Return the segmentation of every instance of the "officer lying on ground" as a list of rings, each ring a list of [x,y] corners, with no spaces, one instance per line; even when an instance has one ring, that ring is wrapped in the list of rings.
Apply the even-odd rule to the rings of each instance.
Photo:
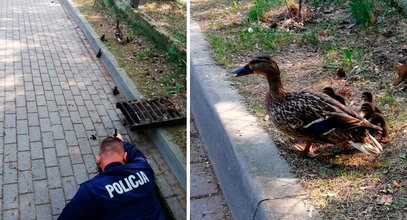
[[[119,133],[116,137],[109,137],[103,140],[99,149],[99,154],[96,158],[97,163],[102,172],[90,180],[83,183],[76,194],[66,206],[62,212],[58,219],[78,220],[85,219],[166,219],[163,211],[158,199],[158,195],[156,190],[153,170],[149,165],[143,153],[126,141],[122,142],[123,138]]]

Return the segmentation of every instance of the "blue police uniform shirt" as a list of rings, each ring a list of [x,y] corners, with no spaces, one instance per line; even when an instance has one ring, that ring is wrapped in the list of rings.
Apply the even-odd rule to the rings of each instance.
[[[147,162],[144,154],[125,140],[124,145],[127,153],[126,164],[122,164],[118,162],[114,162],[107,165],[102,173],[99,174],[90,180],[82,183],[78,191],[64,209],[58,219],[80,220],[83,219],[119,219],[162,220],[166,219],[158,199],[154,177],[154,172]]]

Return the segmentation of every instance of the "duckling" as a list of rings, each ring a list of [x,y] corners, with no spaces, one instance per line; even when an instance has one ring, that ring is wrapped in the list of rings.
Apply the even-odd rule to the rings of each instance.
[[[96,55],[97,58],[100,58],[102,54],[102,50],[100,48],[98,52]]]
[[[118,42],[123,42],[124,40],[124,35],[122,29],[120,28],[119,21],[120,23],[119,18],[116,22],[116,25],[115,38]]]
[[[368,129],[382,131],[380,127],[372,124],[346,106],[328,96],[323,96],[308,92],[289,92],[284,89],[281,79],[278,65],[270,56],[260,56],[255,58],[245,65],[232,71],[238,77],[253,74],[263,75],[268,80],[269,90],[266,96],[266,107],[271,120],[277,129],[288,135],[298,139],[307,143],[302,153],[308,153],[313,143],[336,144],[341,144],[343,149],[349,144],[366,154],[380,154],[382,151],[382,147],[378,141],[368,133]]]
[[[100,39],[102,41],[106,41],[105,36],[105,34],[103,34]]]
[[[363,91],[362,96],[363,103],[371,103],[374,109],[374,113],[375,112],[382,114],[382,113],[373,103],[373,97],[372,93],[368,92],[364,92]]]
[[[336,93],[332,87],[327,87],[323,89],[323,93],[324,93],[333,98],[344,105],[346,105],[345,98],[342,96]]]
[[[120,92],[117,86],[115,86],[113,90],[112,89],[113,93],[114,97],[115,96],[119,94],[120,94]]]
[[[364,114],[364,118],[368,120],[369,122],[382,128],[382,131],[379,139],[378,140],[383,143],[387,143],[391,141],[389,134],[389,128],[386,122],[384,117],[381,113],[375,112],[374,107],[375,106],[371,103],[367,102],[362,104],[361,108],[361,112]],[[374,131],[370,133],[374,136],[379,136],[378,132]]]

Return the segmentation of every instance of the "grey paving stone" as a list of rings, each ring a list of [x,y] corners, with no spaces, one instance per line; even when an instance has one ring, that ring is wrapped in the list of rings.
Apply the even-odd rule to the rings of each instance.
[[[200,186],[198,187],[191,187],[191,192],[190,196],[193,197],[205,195],[209,194],[213,194],[217,193],[217,190],[213,175],[206,163],[203,165],[199,163],[195,163],[190,165],[190,178],[191,182],[193,182],[195,186]]]
[[[21,171],[23,172],[19,172],[18,183],[18,190],[20,194],[30,193],[33,192],[33,183],[31,171]]]
[[[72,176],[68,176],[70,177],[66,177],[62,178],[64,193],[67,201],[68,200],[69,200],[73,198],[73,197],[76,193],[78,189],[78,187],[74,177]]]
[[[15,162],[12,162],[8,163],[4,163],[3,172],[3,184],[16,183],[17,181],[17,163]]]
[[[51,123],[49,118],[41,118],[40,120],[40,124],[41,132],[50,131],[52,131],[51,127]]]
[[[67,145],[65,141],[66,140],[55,140],[55,145],[57,156],[67,156],[69,155]]]
[[[28,134],[28,121],[26,120],[18,120],[17,123],[17,133],[18,135],[23,134]]]
[[[89,177],[88,176],[85,165],[83,164],[74,164],[73,167],[75,179],[78,184],[80,184],[88,180]]]
[[[4,136],[4,142],[5,144],[10,143],[16,143],[16,128],[6,128],[4,131],[5,135]]]
[[[36,141],[41,141],[41,139],[40,128],[35,126],[36,127],[29,127],[29,131],[30,139],[31,142]]]
[[[3,201],[8,201],[3,203],[3,209],[10,209],[17,208],[18,206],[18,188],[17,184],[6,184],[8,185],[3,185]]]
[[[8,220],[18,220],[19,218],[18,209],[14,209],[10,210],[7,210],[3,212],[3,216],[5,220],[7,219]]]
[[[35,207],[34,194],[32,193],[28,193],[30,194],[26,194],[20,195],[19,212],[20,210],[20,218],[26,220],[34,220],[35,218]]]
[[[43,148],[50,148],[55,147],[55,141],[53,137],[53,132],[49,131],[50,132],[43,132],[41,133],[42,139]]]
[[[65,138],[63,129],[62,125],[58,124],[56,125],[52,125],[52,130],[54,138],[55,139],[63,139]]]
[[[77,138],[86,138],[86,135],[84,126],[81,124],[74,124],[74,130]]]
[[[83,155],[83,158],[85,163],[86,169],[88,173],[93,173],[97,172],[97,167],[95,158],[93,154],[89,154],[91,155]]]
[[[5,117],[5,128],[15,128],[16,126],[16,115],[14,114],[6,114]]]
[[[34,194],[35,204],[38,205],[45,204],[49,203],[49,195],[48,191],[47,182],[46,180],[39,180],[33,182],[34,190]]]
[[[47,169],[46,167],[47,172],[47,176],[48,186],[50,189],[58,188],[62,187],[61,176],[60,172],[58,167],[48,167]]]
[[[159,187],[162,194],[164,198],[172,196],[174,196],[174,193],[172,189],[168,183],[163,175],[156,175],[156,182]]]
[[[208,197],[195,200],[194,201],[191,205],[191,220],[205,219],[209,220],[216,219],[220,219],[224,218],[222,213],[224,212],[223,207],[220,196],[214,196],[212,197]]]
[[[31,158],[30,151],[20,151],[22,152],[18,152],[18,168],[21,172],[23,170],[27,170],[31,169]]]
[[[40,160],[32,160],[32,170],[33,180],[47,179],[46,178],[46,176],[45,163],[43,159],[38,159]]]
[[[63,127],[63,128],[65,131],[69,130],[73,130],[73,124],[70,118],[68,117],[63,117],[65,118],[61,118],[62,123]]]
[[[4,147],[4,162],[13,162],[17,161],[17,148],[16,144],[5,144]]]
[[[167,202],[170,207],[171,210],[174,215],[175,219],[186,219],[186,209],[182,207],[181,203],[180,202],[177,198],[178,197],[172,197],[167,199]]]
[[[36,219],[46,220],[50,220],[52,219],[51,208],[49,204],[45,205],[40,205],[36,206]]]
[[[38,115],[40,119],[43,118],[49,118],[49,115],[47,106],[39,106],[38,109]]]
[[[82,138],[78,139],[80,150],[82,154],[91,154],[92,152],[91,146],[89,142],[90,140],[86,137],[87,138]]]
[[[39,121],[38,114],[36,113],[28,113],[28,119],[29,125],[30,127],[35,126],[39,126]]]
[[[31,157],[33,160],[36,159],[44,158],[42,146],[42,143],[40,142],[31,142],[30,146],[31,150]]]
[[[17,137],[17,141],[18,151],[23,151],[30,150],[30,148],[29,135],[27,134],[21,134],[23,135],[18,135]]]
[[[45,165],[48,167],[52,166],[56,166],[58,164],[56,155],[55,148],[46,148],[48,149],[44,149]]]
[[[69,154],[72,162],[72,164],[76,164],[83,163],[83,161],[81,153],[79,147],[75,147],[71,146],[73,147],[68,147]]]
[[[61,176],[65,177],[67,176],[71,176],[73,175],[73,171],[71,162],[69,157],[59,157],[58,159],[61,175]]]
[[[65,200],[62,188],[57,188],[59,189],[54,189],[50,190],[51,206],[52,214],[55,215],[59,215],[64,207],[65,207]]]
[[[65,135],[66,141],[68,146],[74,146],[78,145],[78,142],[74,131],[65,131]]]
[[[20,107],[16,109],[16,119],[19,120],[27,119],[28,118],[27,115],[27,111],[25,107]]]

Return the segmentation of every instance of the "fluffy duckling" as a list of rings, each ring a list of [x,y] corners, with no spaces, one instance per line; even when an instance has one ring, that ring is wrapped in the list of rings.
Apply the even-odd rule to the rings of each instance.
[[[324,93],[336,100],[344,105],[346,105],[345,98],[337,93],[336,93],[332,87],[327,87],[323,89],[323,93]]]
[[[364,92],[363,91],[362,96],[363,103],[371,103],[373,107],[375,113],[376,112],[382,114],[382,113],[373,103],[373,97],[372,93],[368,92]]]
[[[367,102],[362,104],[361,109],[362,113],[364,114],[364,118],[369,121],[369,122],[382,128],[382,130],[381,135],[377,132],[373,131],[370,133],[374,136],[380,136],[378,140],[383,143],[387,143],[391,141],[389,134],[389,128],[386,122],[384,117],[381,113],[375,112],[374,107],[375,106],[371,103]]]

